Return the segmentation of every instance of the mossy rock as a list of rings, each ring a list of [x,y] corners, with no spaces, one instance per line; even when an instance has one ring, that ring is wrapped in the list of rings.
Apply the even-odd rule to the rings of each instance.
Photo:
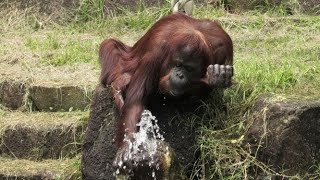
[[[31,86],[29,92],[30,90],[30,97],[32,104],[36,110],[43,111],[64,111],[79,110],[83,110],[89,107],[91,101],[93,90],[90,88],[85,88],[77,86],[62,86],[58,87],[54,86]]]
[[[320,162],[320,103],[319,99],[288,98],[281,96],[272,95],[270,96],[261,96],[256,102],[253,108],[253,113],[252,117],[248,122],[250,126],[246,134],[246,139],[245,144],[250,147],[252,154],[257,154],[257,158],[268,165],[274,170],[279,173],[283,172],[284,175],[294,175],[298,174],[302,175],[312,173],[316,170],[314,165]]]

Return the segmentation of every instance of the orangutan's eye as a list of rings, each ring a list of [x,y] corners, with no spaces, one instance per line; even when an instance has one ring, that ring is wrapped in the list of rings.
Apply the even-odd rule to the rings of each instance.
[[[182,65],[182,63],[180,62],[178,62],[174,65],[177,67],[181,67]]]
[[[185,69],[189,72],[191,72],[195,69],[193,67],[189,66],[185,66]]]

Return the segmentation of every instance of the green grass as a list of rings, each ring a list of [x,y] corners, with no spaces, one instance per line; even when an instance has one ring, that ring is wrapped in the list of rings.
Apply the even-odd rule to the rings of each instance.
[[[92,63],[97,61],[96,56],[97,49],[99,44],[99,40],[95,37],[89,35],[87,36],[84,34],[80,36],[72,35],[72,33],[64,32],[57,34],[54,32],[39,32],[36,34],[42,34],[42,36],[36,37],[28,37],[25,41],[25,47],[34,53],[38,54],[42,63],[46,64],[50,64],[55,66],[59,66],[68,64],[83,63]]]
[[[319,17],[306,16],[302,15],[283,17],[278,17],[278,14],[274,15],[259,14],[250,15],[247,14],[229,18],[221,17],[221,23],[231,35],[234,41],[235,51],[235,79],[237,83],[230,89],[226,90],[224,99],[228,106],[229,114],[225,123],[227,128],[213,131],[209,128],[204,128],[200,137],[200,146],[204,153],[204,157],[210,165],[208,178],[219,179],[244,179],[248,174],[249,167],[254,166],[258,167],[268,174],[276,174],[273,171],[245,151],[241,145],[241,140],[247,128],[243,117],[247,116],[249,112],[247,111],[258,95],[268,92],[302,97],[320,97],[320,48],[319,44],[320,24]],[[294,179],[300,177],[289,177]]]
[[[252,11],[236,14],[230,14],[220,9],[203,7],[195,9],[195,17],[202,18],[218,19],[233,39],[235,50],[234,62],[236,82],[233,87],[225,91],[224,101],[226,102],[229,112],[222,130],[212,130],[212,127],[222,127],[214,123],[211,127],[204,127],[199,138],[199,145],[208,163],[212,163],[208,170],[211,177],[222,179],[245,179],[250,166],[255,165],[269,173],[273,173],[270,169],[243,150],[241,146],[241,141],[246,128],[244,124],[244,117],[257,96],[268,92],[296,96],[320,97],[320,16],[310,16],[299,14],[291,16],[285,16],[281,9],[276,9],[264,12]],[[103,1],[84,0],[80,8],[76,10],[73,21],[61,25],[50,22],[43,22],[42,28],[34,28],[34,23],[30,23],[27,17],[21,16],[17,13],[11,17],[17,19],[19,23],[9,22],[8,18],[0,20],[4,25],[1,30],[0,53],[7,56],[16,52],[36,54],[43,66],[52,65],[57,66],[72,66],[79,63],[97,64],[97,52],[101,41],[105,38],[115,37],[132,45],[155,21],[168,12],[168,8],[142,8],[137,12],[124,11],[123,15],[105,19],[101,11]],[[4,42],[17,38],[23,43],[15,46]],[[95,70],[99,70],[98,65]]]

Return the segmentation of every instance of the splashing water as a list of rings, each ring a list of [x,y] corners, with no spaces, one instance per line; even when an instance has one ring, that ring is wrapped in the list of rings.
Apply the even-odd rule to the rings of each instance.
[[[164,138],[160,133],[160,129],[157,123],[157,119],[153,116],[149,110],[144,110],[142,113],[140,122],[137,125],[139,128],[138,132],[134,134],[134,142],[132,143],[133,147],[133,153],[137,153],[139,150],[139,146],[143,146],[144,149],[152,155],[156,154],[157,147],[157,143],[156,139],[164,140]]]
[[[151,112],[148,110],[144,110],[141,115],[141,119],[139,123],[137,125],[138,128],[138,132],[133,134],[133,140],[130,140],[125,134],[124,141],[129,144],[129,151],[128,156],[124,158],[124,160],[128,160],[143,151],[148,153],[143,153],[143,155],[142,159],[146,158],[150,160],[148,165],[151,167],[154,162],[154,156],[157,152],[158,146],[159,141],[164,141],[164,136],[160,133],[160,129],[157,123],[158,121],[155,116],[153,116]],[[155,175],[155,171],[153,169],[152,176],[155,180],[156,179]],[[122,162],[119,162],[118,166],[124,168]],[[156,165],[157,171],[159,168],[159,164]],[[116,174],[119,174],[119,169],[117,169]],[[149,157],[144,157],[144,155],[151,156]],[[167,149],[165,150],[168,150],[168,146]]]

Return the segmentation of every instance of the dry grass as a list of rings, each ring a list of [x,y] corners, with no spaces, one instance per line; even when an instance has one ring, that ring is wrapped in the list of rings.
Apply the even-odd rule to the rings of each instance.
[[[47,41],[45,35],[39,36],[39,33],[29,35],[8,35],[0,37],[1,42],[0,45],[1,49],[0,64],[0,69],[1,75],[0,80],[10,79],[22,81],[31,83],[35,85],[64,85],[87,86],[94,86],[97,82],[99,73],[97,69],[97,65],[94,63],[80,63],[62,66],[57,67],[46,62],[49,59],[58,53],[47,48],[46,50],[33,50],[28,47],[28,39],[32,39],[33,41],[37,41],[39,47],[44,47],[45,45],[40,43],[43,41]],[[76,39],[70,36],[68,40],[75,39],[74,41],[83,41],[84,38],[88,38],[88,35],[84,35]],[[63,40],[66,41],[66,37],[59,37]],[[92,54],[96,53],[96,50],[93,50]],[[97,61],[94,57],[91,61]],[[53,33],[51,32],[41,32],[44,33]],[[66,52],[57,52],[63,54]],[[68,62],[68,59],[64,60]]]
[[[39,162],[32,161],[28,160],[23,160],[4,158],[0,157],[0,172],[1,174],[5,174],[12,177],[17,177],[21,176],[25,178],[37,176],[42,176],[42,178],[48,177],[49,178],[53,176],[54,179],[73,179],[72,177],[76,174],[78,173],[77,165],[78,159],[76,158],[72,159],[56,160],[46,160]]]
[[[72,22],[69,26],[59,25],[49,20],[41,22],[41,28],[35,28],[32,16],[28,15],[30,9],[22,10],[13,7],[0,13],[0,23],[4,25],[0,28],[0,32],[3,32],[0,37],[0,73],[1,71],[0,81],[7,79],[17,80],[30,83],[34,85],[55,86],[65,85],[80,86],[87,86],[94,87],[97,83],[99,74],[98,61],[97,55],[100,42],[105,38],[115,37],[132,45],[143,32],[129,32],[117,37],[118,32],[107,34],[106,36],[97,31],[93,32],[88,31],[83,32],[82,28],[78,27],[73,28]]]
[[[13,129],[17,126],[22,127],[28,127],[37,130],[41,130],[43,131],[56,128],[56,127],[69,129],[72,127],[76,128],[84,122],[87,118],[89,112],[58,112],[54,113],[44,112],[35,112],[31,113],[15,112],[11,112],[0,110],[0,133],[6,129],[9,128]]]

